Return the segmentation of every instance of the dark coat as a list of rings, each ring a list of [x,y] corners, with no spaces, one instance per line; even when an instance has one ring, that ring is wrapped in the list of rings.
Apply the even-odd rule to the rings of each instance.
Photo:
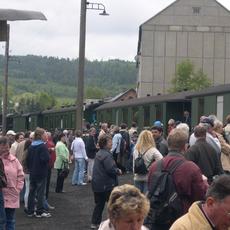
[[[93,170],[92,184],[92,188],[94,192],[102,192],[111,191],[114,187],[118,185],[118,180],[117,176],[119,171],[113,158],[111,153],[108,151],[104,149],[100,149],[97,153],[95,159]]]
[[[164,138],[163,136],[159,137],[161,138],[155,139],[156,147],[163,156],[166,156],[168,153],[168,146],[167,142]]]
[[[30,176],[31,179],[37,180],[41,180],[47,177],[48,173],[49,163],[50,158],[49,153],[47,146],[43,143],[42,144],[36,145],[31,145],[28,150],[28,152],[27,161],[26,161]]]
[[[185,154],[186,159],[187,159],[194,162],[201,170],[203,174],[207,177],[209,182],[212,182],[214,176],[222,174],[223,172],[220,160],[214,148],[208,143],[207,143],[205,139],[198,139],[194,145],[189,148]]]
[[[97,151],[96,144],[96,140],[94,136],[90,135],[89,134],[88,140],[86,144],[86,151],[88,158],[93,159],[94,159]]]
[[[131,151],[130,142],[130,138],[129,134],[126,130],[122,129],[121,128],[120,133],[122,135],[122,139],[123,137],[126,143],[126,150],[129,154]]]
[[[163,159],[163,167],[164,169],[169,167],[169,166],[174,160],[179,159],[183,159],[186,161],[185,162],[178,166],[178,167],[173,174],[173,178],[176,188],[177,192],[181,199],[184,207],[184,213],[186,213],[191,205],[194,201],[202,200],[205,198],[205,194],[208,186],[208,184],[203,181],[201,171],[197,165],[191,161],[186,160],[182,154],[175,152],[169,152],[169,154],[164,158]],[[150,168],[149,172],[148,181],[148,186],[150,189],[151,185],[151,181],[152,175],[156,170],[156,162],[154,162]]]
[[[5,174],[4,165],[2,159],[0,159],[0,191],[2,191],[2,187],[3,188],[7,186],[7,179]]]

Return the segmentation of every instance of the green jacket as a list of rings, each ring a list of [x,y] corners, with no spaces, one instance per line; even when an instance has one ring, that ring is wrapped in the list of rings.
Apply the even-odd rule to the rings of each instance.
[[[69,160],[69,151],[65,144],[63,142],[59,141],[58,141],[55,147],[56,157],[55,163],[54,164],[54,168],[56,169],[60,169],[64,168],[64,166],[63,162],[68,162]]]

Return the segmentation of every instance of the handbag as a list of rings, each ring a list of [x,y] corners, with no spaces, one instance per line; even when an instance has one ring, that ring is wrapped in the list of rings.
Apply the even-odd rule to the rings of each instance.
[[[60,177],[63,178],[67,178],[70,170],[69,169],[69,165],[68,161],[63,161],[61,167],[61,172],[59,174]]]

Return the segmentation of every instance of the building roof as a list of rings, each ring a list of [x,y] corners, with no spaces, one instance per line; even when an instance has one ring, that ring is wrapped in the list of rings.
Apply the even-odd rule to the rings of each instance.
[[[8,21],[25,20],[47,20],[44,14],[40,12],[36,11],[27,11],[23,10],[5,9],[0,9],[0,20],[3,21]]]
[[[112,98],[107,101],[108,102],[116,102],[117,101],[130,92],[133,91],[136,93],[136,90],[131,88],[132,89],[129,89],[124,92],[119,93],[119,94]]]
[[[189,99],[190,98],[202,96],[214,95],[219,94],[230,93],[230,84],[224,84],[226,85],[221,85],[210,87],[200,91],[196,92],[191,92],[185,97]]]
[[[165,102],[183,101],[187,101],[186,96],[190,93],[188,92],[182,92],[174,94],[169,94],[154,96],[145,97],[123,101],[114,102],[110,103],[103,104],[103,105],[98,107],[96,110],[102,110],[114,108],[123,107],[136,106],[144,104],[158,103]]]

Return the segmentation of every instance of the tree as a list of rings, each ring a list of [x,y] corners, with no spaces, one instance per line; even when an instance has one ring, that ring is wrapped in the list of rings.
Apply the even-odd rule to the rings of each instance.
[[[15,96],[14,100],[15,108],[16,112],[23,113],[33,112],[42,111],[48,108],[51,108],[55,106],[56,105],[56,101],[52,95],[51,97],[48,93],[42,92],[38,92],[34,94],[32,93],[24,93],[20,95]]]
[[[105,95],[105,93],[103,89],[96,87],[87,87],[85,91],[86,91],[85,93],[85,97],[91,99],[102,99]]]
[[[177,65],[176,75],[172,80],[173,87],[168,91],[173,92],[180,92],[185,90],[189,90],[194,91],[203,89],[208,87],[211,86],[211,82],[208,78],[207,75],[204,74],[201,69],[196,72],[195,72],[193,63],[189,60],[186,60]]]

